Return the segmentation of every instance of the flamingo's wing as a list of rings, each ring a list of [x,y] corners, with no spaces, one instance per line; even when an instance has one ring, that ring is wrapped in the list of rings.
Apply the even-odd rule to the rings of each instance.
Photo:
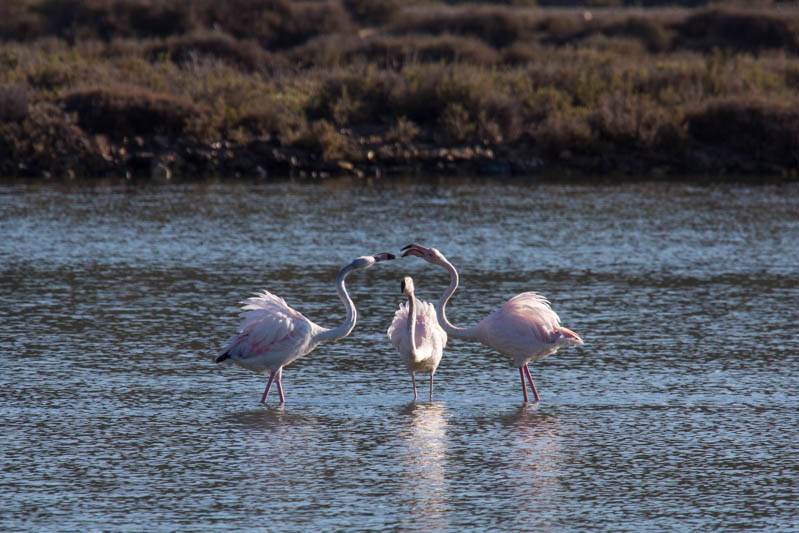
[[[268,292],[264,291],[242,302],[242,320],[238,333],[229,340],[223,351],[234,357],[242,359],[272,352],[288,352],[293,351],[301,344],[306,342],[311,333],[312,327],[311,323],[300,313],[288,306],[283,299]]]
[[[540,346],[550,344],[555,341],[555,334],[558,330],[560,322],[558,315],[551,309],[549,302],[545,297],[533,292],[526,292],[513,297],[506,302],[497,310],[482,321],[480,326],[487,338],[489,345],[499,351],[510,355],[525,353]]]
[[[426,345],[440,345],[443,349],[447,341],[447,334],[438,324],[434,304],[416,299],[416,320],[415,341],[417,348]],[[403,335],[407,330],[409,312],[407,302],[403,302],[395,313],[392,323],[388,329],[387,334],[396,349],[401,350],[400,345],[405,340]]]
[[[446,346],[447,340],[447,334],[440,326],[438,322],[435,307],[432,303],[423,301],[416,299],[417,315],[416,337],[417,346],[423,343],[430,343],[434,346],[440,346],[442,350]]]
[[[402,338],[402,333],[406,331],[407,327],[408,313],[408,306],[406,302],[402,302],[399,307],[399,308],[395,313],[393,320],[387,331],[387,335],[390,339],[395,349],[400,350],[400,345]]]

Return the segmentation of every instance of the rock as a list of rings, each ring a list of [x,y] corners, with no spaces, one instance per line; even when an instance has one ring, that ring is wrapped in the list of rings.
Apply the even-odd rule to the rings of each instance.
[[[257,179],[264,179],[268,177],[267,172],[262,166],[258,165],[252,168],[250,172],[250,176]]]
[[[163,163],[159,161],[159,162],[154,165],[151,170],[151,178],[156,180],[163,181],[169,181],[172,176],[171,170]]]

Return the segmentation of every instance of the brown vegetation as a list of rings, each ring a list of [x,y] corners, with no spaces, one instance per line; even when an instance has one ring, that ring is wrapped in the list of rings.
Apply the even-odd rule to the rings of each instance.
[[[1,175],[148,174],[161,165],[178,174],[237,173],[266,174],[428,170],[525,174],[546,167],[608,173],[771,173],[796,175],[799,157],[799,10],[775,7],[626,10],[546,9],[509,6],[405,6],[396,0],[252,0],[179,2],[175,0],[28,0],[0,5],[0,153]]]

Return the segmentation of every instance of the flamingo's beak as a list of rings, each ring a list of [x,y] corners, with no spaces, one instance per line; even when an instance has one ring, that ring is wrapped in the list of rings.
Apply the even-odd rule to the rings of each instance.
[[[411,244],[402,248],[401,257],[412,255],[419,257],[423,257],[425,253],[429,252],[429,249],[420,245],[416,244]]]
[[[380,253],[373,256],[376,262],[382,261],[385,260],[392,260],[396,258],[397,257],[393,254],[389,253]]]

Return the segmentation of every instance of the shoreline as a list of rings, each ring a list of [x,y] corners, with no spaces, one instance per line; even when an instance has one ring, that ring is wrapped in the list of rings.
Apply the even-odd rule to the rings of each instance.
[[[584,179],[620,181],[643,179],[681,181],[687,178],[721,182],[742,180],[770,182],[799,180],[798,171],[757,160],[744,153],[724,152],[717,147],[696,147],[689,151],[666,154],[655,154],[633,149],[624,155],[617,151],[601,155],[574,154],[567,150],[550,157],[539,155],[534,146],[520,143],[490,146],[479,144],[466,144],[451,146],[421,143],[404,144],[392,143],[366,145],[341,157],[326,159],[311,150],[282,146],[278,141],[255,140],[243,145],[228,140],[209,143],[191,142],[185,139],[170,140],[161,136],[125,138],[117,144],[98,134],[84,153],[60,153],[62,160],[73,162],[59,172],[41,165],[43,161],[38,157],[16,161],[16,169],[9,168],[8,162],[0,162],[0,182],[13,179],[34,180],[118,179],[125,181],[155,180],[160,181],[220,178],[284,179],[291,178],[318,180],[351,176],[357,178],[448,176],[499,178],[536,177],[543,179]]]

